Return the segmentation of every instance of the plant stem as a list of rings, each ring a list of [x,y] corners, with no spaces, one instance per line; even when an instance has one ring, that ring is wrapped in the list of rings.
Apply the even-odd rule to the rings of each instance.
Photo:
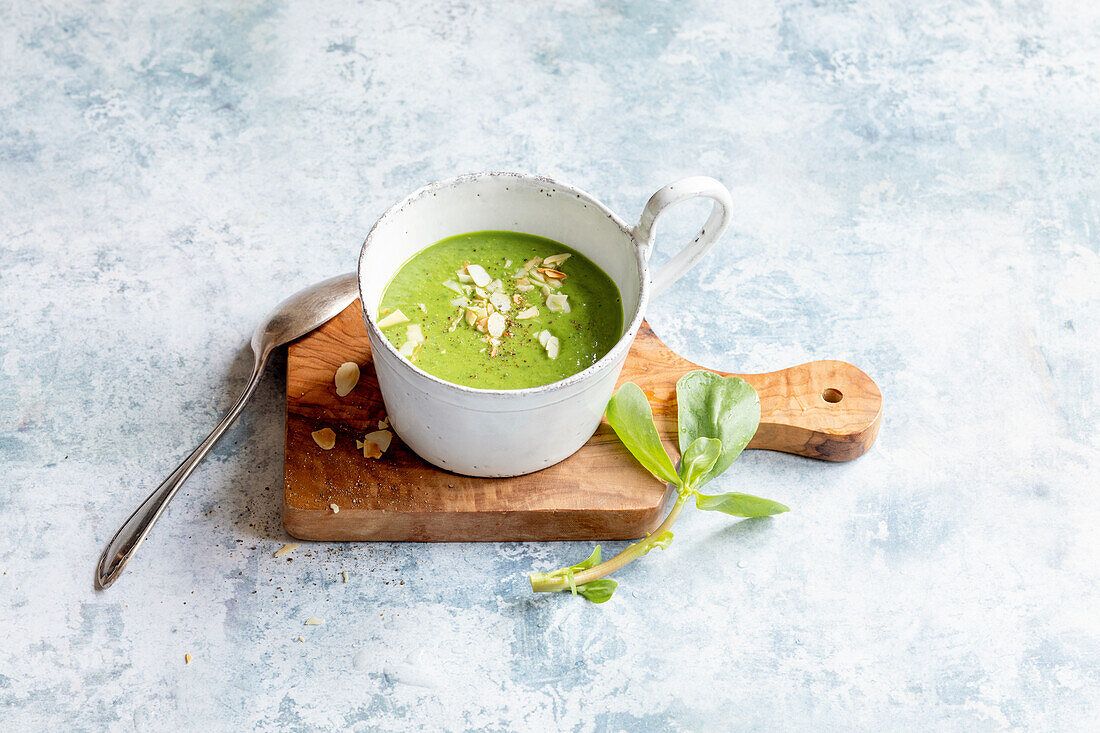
[[[672,526],[690,495],[686,493],[680,493],[670,512],[658,527],[645,538],[629,546],[609,560],[574,575],[574,584],[580,585],[606,576],[644,555],[653,547],[658,537]],[[528,576],[534,592],[551,592],[569,590],[570,586],[567,578],[553,576],[549,573],[535,573]]]

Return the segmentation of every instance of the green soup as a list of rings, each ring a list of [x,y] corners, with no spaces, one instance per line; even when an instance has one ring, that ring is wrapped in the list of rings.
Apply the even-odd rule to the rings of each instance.
[[[576,251],[550,239],[509,231],[482,231],[448,237],[418,252],[402,266],[385,290],[379,308],[378,324],[386,337],[409,360],[428,373],[452,383],[486,389],[520,389],[552,383],[586,369],[607,353],[622,336],[623,314],[620,294],[614,282],[595,264]]]

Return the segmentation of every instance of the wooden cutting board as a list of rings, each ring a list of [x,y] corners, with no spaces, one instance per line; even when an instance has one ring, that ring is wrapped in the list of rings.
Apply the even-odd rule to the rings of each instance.
[[[512,478],[473,478],[445,472],[419,459],[396,437],[382,460],[365,459],[354,442],[376,428],[385,411],[371,362],[371,351],[358,300],[332,320],[289,346],[283,523],[291,536],[309,540],[455,541],[588,540],[634,539],[657,527],[673,492],[639,466],[605,422],[582,449],[565,461],[536,473]],[[858,368],[841,361],[818,361],[775,372],[742,376],[759,392],[762,415],[759,430],[747,448],[783,451],[829,461],[848,461],[865,453],[877,437],[881,413],[881,393],[875,383]],[[677,455],[675,382],[684,373],[698,367],[671,352],[644,323],[627,358],[620,381],[635,381],[649,397],[661,435],[673,455]],[[354,392],[343,398],[337,397],[332,377],[337,367],[348,360],[360,364],[362,376]],[[338,433],[335,448],[325,452],[312,440],[311,432],[328,426]]]

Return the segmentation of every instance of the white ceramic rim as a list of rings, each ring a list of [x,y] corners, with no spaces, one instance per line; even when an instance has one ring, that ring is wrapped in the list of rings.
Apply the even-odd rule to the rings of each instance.
[[[647,257],[643,247],[638,246],[633,230],[621,218],[590,194],[583,190],[544,176],[512,172],[479,172],[434,182],[423,186],[392,206],[375,222],[364,241],[357,265],[359,293],[364,319],[375,343],[381,342],[407,368],[442,387],[463,394],[506,398],[510,396],[544,395],[571,387],[610,367],[630,348],[647,311],[650,283]],[[626,235],[632,244],[640,276],[637,306],[633,317],[620,338],[612,348],[591,366],[564,379],[541,386],[516,389],[489,389],[470,387],[449,382],[424,371],[403,357],[380,330],[366,305],[363,292],[361,275],[367,250],[372,246],[374,233],[383,222],[414,202],[436,190],[487,178],[510,178],[536,182],[576,196],[597,207]],[[425,248],[436,242],[424,244]],[[467,232],[455,232],[455,236]],[[570,243],[562,243],[575,249]]]

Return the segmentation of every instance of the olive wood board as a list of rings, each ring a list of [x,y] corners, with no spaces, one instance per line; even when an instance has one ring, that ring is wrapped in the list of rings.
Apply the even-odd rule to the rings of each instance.
[[[386,415],[371,361],[371,351],[358,299],[330,321],[290,345],[287,362],[287,404],[283,522],[290,535],[306,540],[443,541],[522,541],[630,539],[643,536],[659,524],[674,491],[643,469],[624,448],[605,421],[582,449],[565,461],[532,474],[509,478],[474,478],[447,472],[420,459],[396,437],[382,459],[366,459],[354,444]],[[817,361],[774,372],[739,375],[757,389],[761,405],[761,426],[747,448],[781,451],[829,461],[850,461],[867,451],[878,435],[882,396],[876,384],[860,369],[842,361]],[[675,383],[683,373],[699,367],[674,354],[643,322],[619,378],[637,383],[649,398],[660,433],[672,455],[677,456]],[[347,360],[359,363],[362,377],[353,392],[338,398],[333,379],[336,368]],[[335,448],[322,450],[310,435],[325,426],[338,433]]]

